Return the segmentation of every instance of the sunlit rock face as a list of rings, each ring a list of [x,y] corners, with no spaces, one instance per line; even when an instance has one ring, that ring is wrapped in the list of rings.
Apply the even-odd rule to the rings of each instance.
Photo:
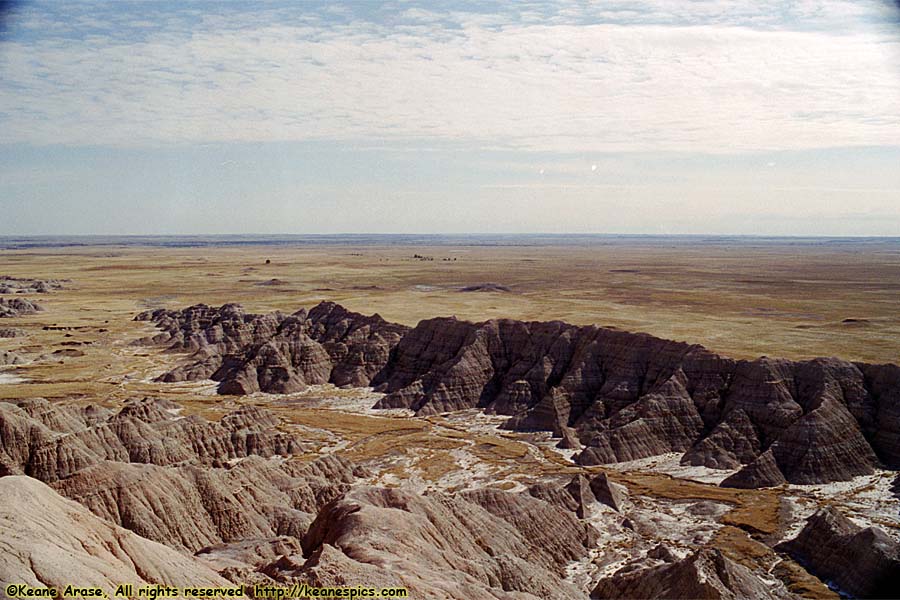
[[[660,547],[657,552],[635,564],[627,566],[609,577],[600,580],[591,593],[591,598],[618,599],[649,598],[691,598],[717,600],[736,600],[746,598],[795,598],[783,586],[768,584],[761,580],[748,569],[724,556],[722,552],[713,548],[702,549],[681,560],[675,559],[666,547]]]
[[[67,585],[98,586],[110,597],[119,584],[158,584],[174,586],[234,586],[203,561],[153,541],[141,537],[93,514],[83,506],[61,496],[46,484],[26,476],[0,477],[0,532],[4,540],[4,552],[0,553],[0,584],[24,584],[40,588],[55,587],[62,591]]]
[[[283,459],[304,451],[304,444],[292,435],[276,430],[279,420],[264,409],[247,405],[213,423],[198,416],[179,416],[179,407],[164,400],[146,399],[129,402],[117,412],[94,406],[74,408],[38,399],[12,404],[0,401],[0,475],[25,474],[50,484],[56,491],[83,504],[95,514],[147,538],[192,552],[213,544],[251,538],[266,538],[284,534],[301,537],[319,509],[345,491],[355,479],[353,465],[336,455],[326,455],[306,464]]]
[[[278,579],[310,578],[325,585],[339,583],[344,578],[364,577],[367,581],[401,582],[422,597],[463,598],[547,598],[556,599],[585,598],[585,593],[563,580],[566,565],[583,557],[596,542],[597,532],[567,509],[531,496],[487,489],[454,494],[435,493],[424,496],[400,489],[358,487],[321,511],[303,541],[308,562],[269,570]]]
[[[726,483],[738,488],[843,481],[872,472],[879,464],[900,465],[900,369],[892,365],[866,365],[829,358],[800,361],[764,358],[751,361],[721,357],[700,346],[607,328],[574,326],[561,322],[526,322],[504,319],[475,323],[449,318],[426,319],[412,329],[385,321],[377,315],[364,316],[328,302],[294,314],[249,315],[235,304],[216,309],[201,304],[179,311],[160,310],[141,314],[137,319],[154,321],[164,332],[147,341],[193,353],[183,365],[161,377],[162,382],[215,378],[222,394],[289,393],[320,383],[373,387],[384,394],[375,408],[405,408],[423,416],[476,407],[509,417],[508,429],[552,431],[569,447],[585,445],[575,459],[582,465],[609,464],[675,452],[684,454],[684,464],[743,471]]]
[[[200,304],[180,311],[156,310],[140,314],[136,319],[154,322],[164,332],[139,342],[166,345],[170,350],[191,352],[191,360],[161,377],[161,381],[170,382],[213,378],[220,382],[219,393],[241,395],[260,391],[272,393],[290,393],[304,390],[308,385],[330,383],[340,386],[365,386],[387,363],[390,352],[409,328],[388,322],[377,315],[367,316],[351,312],[336,304],[325,302],[308,311],[302,310],[290,315],[275,313],[264,315],[246,314],[239,305],[229,304],[216,308]]]

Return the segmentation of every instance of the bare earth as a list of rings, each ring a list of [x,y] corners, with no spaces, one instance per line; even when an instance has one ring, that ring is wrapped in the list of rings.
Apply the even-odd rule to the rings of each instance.
[[[751,244],[666,245],[623,242],[579,247],[371,246],[163,248],[107,247],[0,251],[0,275],[71,280],[64,289],[38,297],[46,311],[0,324],[25,330],[23,337],[0,339],[0,350],[15,351],[33,362],[1,371],[0,399],[46,398],[67,403],[95,402],[111,406],[144,395],[166,397],[211,419],[240,403],[264,404],[285,419],[285,427],[319,444],[315,455],[335,450],[371,469],[373,484],[451,490],[490,485],[516,490],[543,477],[567,477],[586,469],[570,463],[544,439],[497,431],[491,419],[474,413],[421,418],[367,409],[375,402],[366,390],[311,389],[303,394],[222,399],[205,383],[158,384],[151,379],[170,368],[180,357],[128,343],[155,331],[149,324],[132,322],[135,314],[148,308],[239,302],[252,312],[292,311],[331,299],[350,309],[411,325],[424,318],[449,315],[472,320],[504,317],[613,326],[701,344],[725,355],[750,358],[762,355],[804,358],[829,355],[871,362],[900,362],[900,244],[885,242],[850,244]],[[685,505],[704,500],[722,509],[692,524],[691,530],[745,564],[791,572],[782,577],[808,596],[829,596],[829,591],[791,562],[779,559],[766,544],[792,533],[818,505],[837,499],[860,519],[900,536],[897,501],[886,492],[892,477],[884,473],[837,486],[792,486],[791,491],[722,489],[708,473],[679,471],[678,462],[664,457],[609,469],[610,476],[628,487],[637,507],[647,506],[645,526],[670,543],[688,548],[693,541],[684,537]],[[606,553],[610,572],[635,550],[612,534]],[[584,587],[603,570],[573,564],[571,580]]]

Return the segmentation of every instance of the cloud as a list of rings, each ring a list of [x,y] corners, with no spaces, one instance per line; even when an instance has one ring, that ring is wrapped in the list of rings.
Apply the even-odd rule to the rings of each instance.
[[[533,4],[497,13],[437,11],[411,5],[371,15],[355,14],[351,5],[340,11],[258,10],[236,13],[235,3],[214,14],[185,10],[151,20],[128,11],[84,12],[72,18],[36,10],[23,16],[19,34],[0,44],[0,143],[139,146],[146,145],[314,140],[374,141],[392,146],[435,140],[492,148],[557,152],[682,151],[717,153],[870,145],[896,145],[900,118],[899,35],[883,25],[883,13],[867,4],[832,1],[822,3],[678,2],[664,0],[634,4]]]

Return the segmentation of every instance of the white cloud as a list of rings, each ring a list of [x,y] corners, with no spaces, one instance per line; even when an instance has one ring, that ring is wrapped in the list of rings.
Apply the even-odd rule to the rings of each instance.
[[[812,25],[872,17],[850,2],[792,4],[788,16],[803,23],[802,31],[785,25],[784,8],[733,1],[688,3],[663,0],[643,5],[557,8],[542,21],[539,11],[518,19],[502,14],[438,13],[409,8],[393,25],[352,18],[333,23],[311,15],[257,14],[238,20],[215,15],[201,16],[197,24],[173,17],[165,26],[147,32],[140,18],[127,17],[142,28],[142,35],[56,35],[63,26],[55,21],[34,41],[7,41],[0,48],[0,142],[136,145],[230,141],[331,140],[375,139],[391,145],[416,140],[451,140],[487,147],[566,152],[625,151],[690,151],[718,153],[863,145],[896,145],[900,128],[899,36],[879,28],[838,30]],[[103,23],[83,17],[65,31],[81,26],[102,29]]]

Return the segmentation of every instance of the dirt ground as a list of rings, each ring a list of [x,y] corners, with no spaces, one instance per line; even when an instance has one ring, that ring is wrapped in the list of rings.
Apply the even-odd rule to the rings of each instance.
[[[40,396],[63,402],[94,402],[114,406],[132,397],[166,396],[193,412],[214,419],[240,403],[253,402],[275,410],[311,447],[308,458],[335,450],[371,468],[374,483],[453,491],[478,483],[516,490],[544,477],[565,479],[582,470],[546,446],[482,423],[473,430],[474,416],[418,418],[368,411],[373,401],[362,392],[328,389],[276,399],[264,395],[241,399],[217,397],[210,383],[161,384],[151,381],[181,358],[154,348],[131,346],[130,342],[155,331],[147,324],[132,321],[137,313],[150,308],[240,302],[250,311],[292,311],[331,299],[353,310],[412,325],[424,318],[447,315],[474,320],[502,317],[606,325],[702,344],[726,355],[747,358],[763,355],[799,358],[827,355],[873,362],[899,362],[900,353],[900,246],[887,243],[778,245],[740,243],[667,246],[635,242],[579,247],[407,247],[389,246],[157,248],[105,247],[0,251],[0,275],[69,280],[62,291],[25,296],[45,306],[42,314],[0,320],[0,327],[23,328],[27,336],[0,340],[0,349],[22,353],[33,362],[4,372],[22,380],[0,385],[0,401]],[[778,558],[764,542],[786,529],[781,492],[769,490],[728,490],[646,469],[608,472],[637,498],[647,498],[647,514],[697,501],[719,502],[728,510],[711,525],[711,542],[741,561],[770,571],[809,597],[830,597],[830,592],[793,563]]]

